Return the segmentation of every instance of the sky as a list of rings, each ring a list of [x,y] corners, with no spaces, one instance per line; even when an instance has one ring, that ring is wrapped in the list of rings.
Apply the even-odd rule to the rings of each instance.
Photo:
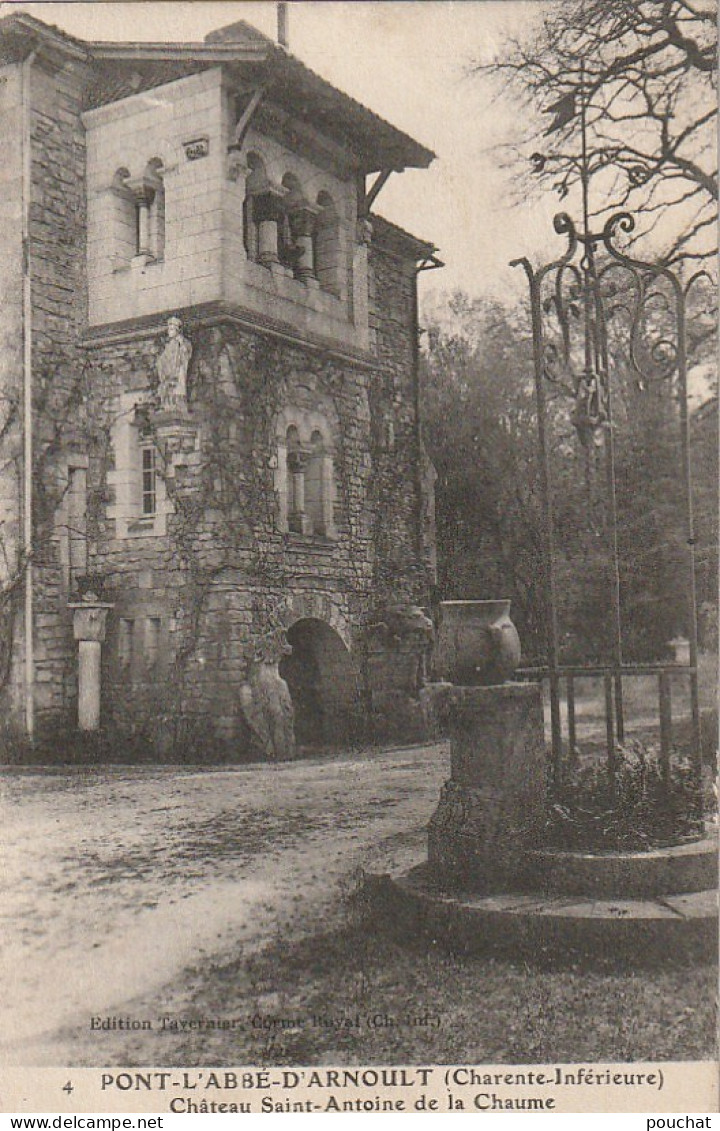
[[[508,34],[525,34],[537,20],[543,6],[540,0],[393,0],[338,2],[332,0],[295,0],[289,4],[289,50],[320,75],[434,151],[438,155],[429,170],[394,173],[376,200],[375,211],[436,245],[446,268],[421,276],[423,306],[436,305],[440,293],[462,288],[472,296],[520,293],[524,287],[522,273],[507,266],[510,259],[523,254],[539,260],[561,248],[550,222],[560,206],[552,194],[513,207],[508,173],[499,168],[496,149],[519,109],[509,96],[493,101],[483,81],[468,73],[473,62],[490,60]],[[82,38],[118,40],[201,40],[209,31],[242,18],[274,38],[277,28],[275,3],[220,0],[126,3],[81,1],[72,3],[1,3],[0,14],[20,9]]]

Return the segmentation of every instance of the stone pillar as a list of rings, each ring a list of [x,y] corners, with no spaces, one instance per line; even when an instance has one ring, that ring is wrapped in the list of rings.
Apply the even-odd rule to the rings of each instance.
[[[333,474],[333,461],[331,455],[323,453],[321,466],[322,486],[322,500],[324,533],[329,537],[335,537],[333,506],[334,479]]]
[[[93,640],[79,640],[78,686],[78,725],[81,730],[98,730],[100,723],[100,696],[101,642]]]
[[[270,266],[275,263],[279,263],[278,238],[278,226],[281,218],[280,201],[281,197],[270,189],[262,193],[253,196],[253,215],[258,228],[258,261],[265,266]]]
[[[501,685],[477,687],[435,685],[436,710],[451,743],[451,777],[442,790],[439,805],[429,824],[428,857],[433,874],[446,886],[463,888],[479,892],[507,891],[522,885],[524,852],[534,844],[545,817],[546,765],[541,687],[537,684],[506,683]]]
[[[155,250],[152,246],[152,235],[150,227],[150,208],[160,185],[158,178],[146,171],[142,176],[128,179],[125,183],[133,198],[137,212],[137,245],[134,257],[146,261],[153,258]]]
[[[291,489],[289,493],[288,516],[288,526],[290,530],[299,533],[306,533],[305,500],[305,460],[302,453],[292,452],[288,454],[287,462],[288,470],[291,479]]]
[[[73,625],[74,637],[79,643],[78,688],[78,725],[81,730],[90,731],[98,730],[100,723],[101,683],[101,647],[105,637],[107,614],[114,605],[92,599],[87,599],[80,603],[73,603],[68,606],[73,612]]]
[[[137,198],[138,230],[138,238],[137,255],[151,256],[150,239],[149,210],[150,202],[147,196]]]
[[[302,281],[306,281],[314,278],[314,260],[312,235],[309,233],[305,233],[296,237],[296,244],[299,250],[299,257],[297,262],[296,273],[298,278]]]
[[[305,282],[315,278],[315,271],[313,237],[313,231],[319,209],[306,202],[294,206],[290,212],[291,231],[299,254],[295,267],[295,273],[298,279]]]

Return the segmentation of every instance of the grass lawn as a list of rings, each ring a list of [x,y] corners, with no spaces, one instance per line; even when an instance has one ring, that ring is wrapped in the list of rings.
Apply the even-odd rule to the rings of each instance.
[[[335,932],[294,941],[279,941],[258,955],[197,971],[184,1001],[174,1001],[172,1012],[183,1017],[240,1019],[232,1032],[168,1033],[153,1044],[152,1063],[195,1065],[211,1064],[340,1065],[370,1064],[517,1063],[707,1059],[715,1056],[715,999],[717,980],[714,967],[627,970],[600,963],[543,970],[502,959],[455,956],[436,946],[400,945],[350,917],[347,926]],[[122,1063],[149,1063],[140,1033],[136,1044],[129,1037]]]

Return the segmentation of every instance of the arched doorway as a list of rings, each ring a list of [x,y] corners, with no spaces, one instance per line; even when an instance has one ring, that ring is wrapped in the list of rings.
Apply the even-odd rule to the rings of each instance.
[[[293,702],[295,717],[295,735],[298,746],[337,745],[348,741],[356,726],[360,711],[359,678],[353,658],[338,633],[324,621],[314,618],[304,618],[297,621],[288,629],[287,638],[293,649],[292,653],[281,661],[280,672],[288,685]]]

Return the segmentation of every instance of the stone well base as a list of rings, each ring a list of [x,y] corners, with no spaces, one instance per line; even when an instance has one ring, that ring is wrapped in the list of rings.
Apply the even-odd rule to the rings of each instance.
[[[718,852],[716,839],[709,839],[641,852],[622,852],[599,854],[544,849],[529,853],[524,874],[526,881],[532,890],[554,895],[581,896],[587,899],[659,899],[663,897],[718,889]]]
[[[607,959],[620,960],[627,964],[709,962],[718,960],[718,902],[716,889],[668,895],[655,899],[612,899],[537,893],[496,893],[491,895],[468,892],[451,893],[439,886],[426,863],[398,877],[387,875],[367,877],[367,896],[376,922],[401,940],[423,938],[461,953],[490,953],[516,957],[542,965],[557,965],[567,961]]]

